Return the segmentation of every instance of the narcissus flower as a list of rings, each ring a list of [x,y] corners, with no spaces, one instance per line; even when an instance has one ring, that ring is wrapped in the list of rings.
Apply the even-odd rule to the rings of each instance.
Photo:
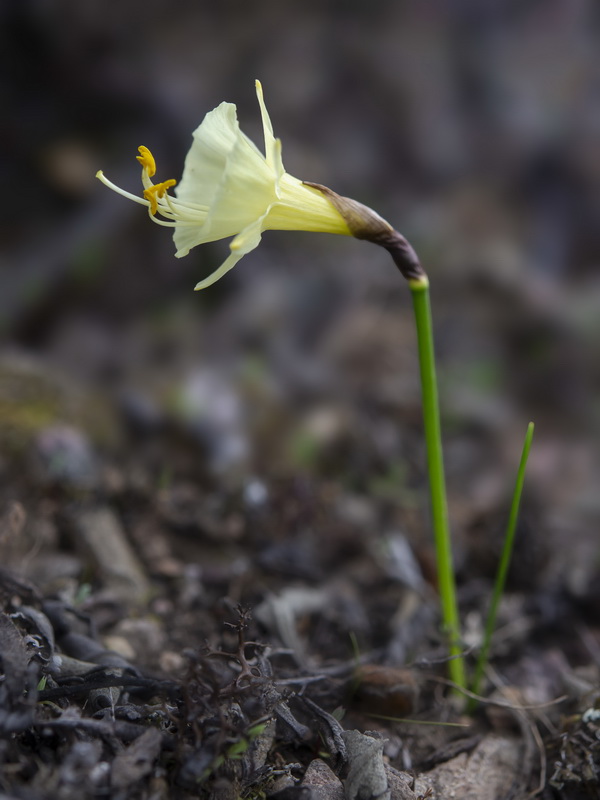
[[[256,90],[262,118],[265,146],[265,156],[239,128],[235,105],[225,102],[207,114],[193,135],[193,142],[185,162],[183,176],[173,196],[168,191],[177,184],[173,179],[154,184],[151,180],[157,170],[154,159],[148,148],[140,147],[138,159],[142,166],[143,198],[118,188],[99,171],[96,176],[113,190],[147,207],[151,219],[158,224],[174,228],[174,239],[177,257],[186,256],[194,246],[232,236],[236,237],[230,243],[231,254],[219,268],[195,287],[201,289],[211,285],[233,267],[246,254],[257,247],[265,230],[296,230],[353,235],[342,215],[320,189],[305,184],[285,171],[281,155],[281,142],[274,137],[272,126],[264,101],[260,82],[256,81]]]
[[[281,141],[274,137],[272,125],[264,102],[261,83],[256,80],[256,90],[262,118],[265,146],[265,156],[239,128],[235,105],[224,102],[207,114],[193,135],[193,142],[186,159],[181,183],[171,179],[156,184],[151,181],[156,172],[155,160],[148,148],[141,145],[137,159],[142,165],[143,196],[137,196],[116,186],[99,171],[96,176],[107,186],[122,195],[147,207],[150,219],[160,225],[173,228],[177,257],[185,256],[195,246],[233,236],[230,246],[231,253],[224,263],[208,277],[195,285],[197,290],[208,287],[232,269],[243,256],[257,247],[265,230],[296,230],[350,235],[376,243],[388,249],[400,269],[409,280],[421,280],[423,274],[415,254],[404,238],[374,211],[319,184],[300,181],[286,172],[281,158]],[[175,197],[168,193],[175,186]]]

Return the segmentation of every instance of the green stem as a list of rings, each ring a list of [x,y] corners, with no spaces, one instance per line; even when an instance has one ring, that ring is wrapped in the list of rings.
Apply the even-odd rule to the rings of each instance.
[[[417,332],[425,432],[435,547],[437,564],[438,582],[444,631],[448,637],[450,654],[449,673],[452,680],[460,687],[465,687],[466,683],[460,638],[460,627],[456,595],[448,515],[442,447],[438,392],[433,339],[433,332],[428,279],[424,276],[408,280],[412,296]]]
[[[524,442],[511,504],[511,508],[500,561],[495,581],[494,588],[485,627],[483,642],[476,665],[472,686],[472,693],[478,694],[485,667],[487,663],[491,640],[495,627],[498,607],[503,593],[512,553],[525,474],[526,467],[534,431],[534,425],[531,421],[528,426]],[[471,700],[469,704],[470,711],[476,706],[477,701]]]

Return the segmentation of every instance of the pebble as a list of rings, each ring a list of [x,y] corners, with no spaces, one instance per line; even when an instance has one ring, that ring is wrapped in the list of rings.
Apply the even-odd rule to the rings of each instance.
[[[59,423],[45,428],[34,437],[32,456],[34,473],[42,485],[57,485],[67,489],[80,490],[90,490],[98,486],[100,471],[97,457],[86,435],[81,431],[71,425]]]
[[[91,557],[97,569],[100,578],[112,592],[124,601],[142,605],[147,599],[149,594],[149,585],[143,569],[127,538],[119,520],[109,507],[97,507],[77,512],[73,522],[79,544]]]
[[[302,781],[302,786],[309,787],[311,791],[311,800],[344,800],[345,796],[343,785],[339,779],[326,763],[320,759],[314,759],[309,765]]]

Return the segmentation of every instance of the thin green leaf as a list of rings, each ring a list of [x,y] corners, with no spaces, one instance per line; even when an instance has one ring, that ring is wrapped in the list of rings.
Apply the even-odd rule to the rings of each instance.
[[[511,559],[526,468],[534,431],[534,423],[530,422],[527,429],[518,470],[502,552],[484,632],[484,638],[475,669],[474,677],[471,689],[474,694],[479,694],[480,683],[487,663],[492,636],[495,628],[498,608],[504,589]],[[469,704],[470,711],[478,704],[473,698]]]

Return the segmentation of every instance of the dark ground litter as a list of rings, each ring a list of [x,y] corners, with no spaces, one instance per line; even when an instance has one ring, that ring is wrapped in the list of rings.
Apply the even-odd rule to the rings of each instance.
[[[1,232],[0,315],[4,337],[0,354],[0,797],[20,800],[242,798],[321,800],[325,798],[525,798],[536,792],[545,799],[600,798],[599,628],[598,288],[598,147],[592,94],[597,13],[593,3],[398,3],[306,5],[296,18],[269,2],[144,8],[134,4],[20,2],[0,6],[3,74],[8,76],[0,168],[6,192]],[[193,295],[193,283],[219,264],[227,247],[219,242],[176,262],[169,237],[136,208],[92,180],[99,167],[129,190],[137,187],[136,147],[144,142],[157,154],[163,176],[179,175],[191,132],[206,111],[225,99],[237,102],[244,128],[258,141],[258,116],[251,89],[259,76],[289,171],[368,202],[407,234],[431,274],[452,530],[467,662],[473,664],[500,549],[522,439],[529,418],[537,423],[516,546],[481,706],[472,719],[460,713],[446,682],[446,651],[439,631],[415,343],[408,291],[383,252],[343,238],[268,233],[258,251],[206,294]]]
[[[562,533],[534,462],[520,521],[515,559],[494,642],[486,702],[472,719],[457,711],[445,683],[445,647],[438,630],[434,561],[428,526],[415,360],[403,352],[402,372],[390,371],[398,329],[411,343],[410,316],[402,298],[382,304],[378,292],[361,308],[341,303],[316,349],[291,335],[285,359],[271,352],[245,329],[237,303],[249,304],[243,293],[223,301],[210,319],[183,305],[168,317],[121,330],[118,350],[102,342],[93,349],[76,307],[64,313],[42,357],[13,348],[2,356],[3,398],[1,637],[1,789],[8,798],[267,798],[386,797],[446,797],[451,790],[467,798],[525,797],[542,785],[544,798],[598,797],[597,715],[594,707],[598,693],[597,566],[555,547]],[[453,517],[460,521],[456,558],[466,646],[476,648],[501,541],[519,443],[515,435],[504,448],[492,424],[474,421],[473,402],[467,420],[456,419],[447,437]],[[242,341],[220,368],[189,345],[225,326]],[[79,347],[87,354],[86,379],[58,367],[65,347],[70,361]],[[356,342],[338,332],[349,313],[355,315]],[[137,383],[119,365],[134,350]],[[408,719],[459,725],[418,725]]]

